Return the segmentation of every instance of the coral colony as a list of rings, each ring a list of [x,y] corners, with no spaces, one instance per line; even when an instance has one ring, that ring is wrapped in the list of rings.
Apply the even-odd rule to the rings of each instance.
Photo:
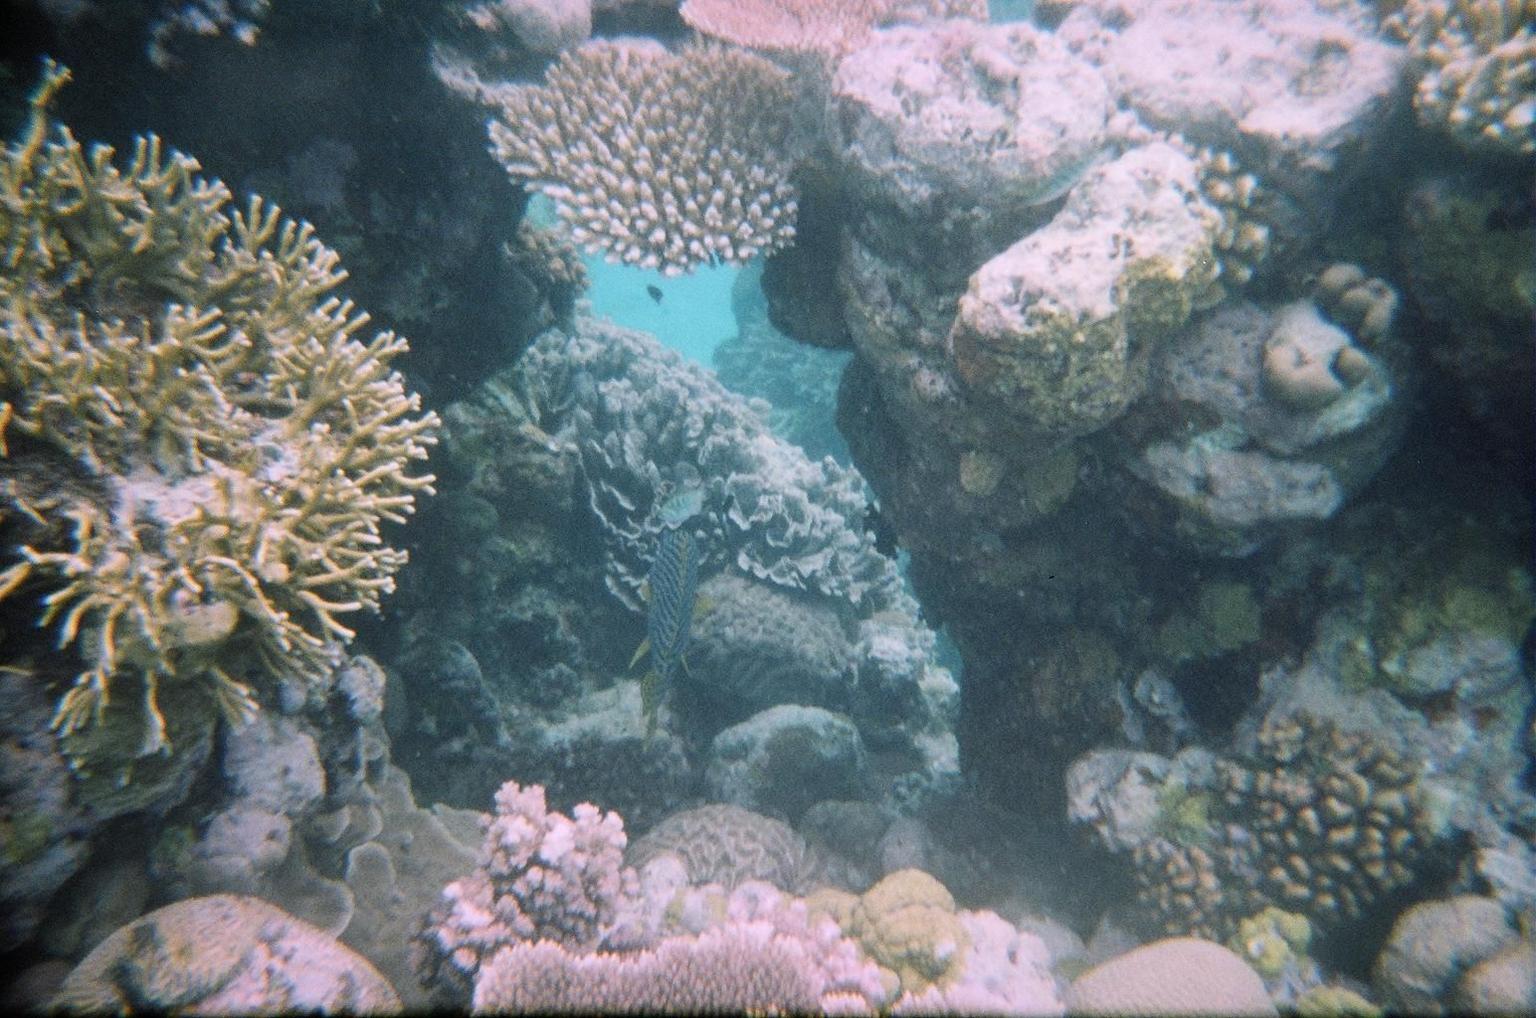
[[[1530,544],[1536,408],[1536,5],[1524,0],[276,0],[21,0],[0,71],[0,369],[0,1001],[21,1011],[253,1013],[1470,1014],[1536,1013],[1536,801]],[[730,314],[709,366],[691,357],[713,328],[689,285],[725,265]],[[597,313],[622,271],[656,335]]]

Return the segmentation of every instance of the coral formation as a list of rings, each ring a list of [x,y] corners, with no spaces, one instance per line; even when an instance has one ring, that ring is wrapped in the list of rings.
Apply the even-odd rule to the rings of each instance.
[[[937,26],[897,27],[879,31],[838,64],[831,102],[840,119],[841,159],[858,194],[904,211],[915,229],[941,236],[944,228],[989,232],[1011,226],[1021,209],[1056,198],[1075,182],[1105,146],[1111,108],[1108,90],[1097,70],[1071,54],[1054,36],[1024,23],[995,26],[957,20]],[[961,214],[946,224],[943,205],[983,206],[1000,221],[992,225]]]
[[[664,937],[652,945],[632,951],[579,953],[557,943],[535,940],[500,949],[488,962],[476,985],[473,1002],[476,1010],[629,1013],[727,1012],[870,1013],[887,999],[875,969],[830,920],[809,913],[804,904],[761,884],[746,884],[730,896],[720,916],[699,933]]]
[[[1457,984],[1484,963],[1520,942],[1520,936],[1497,901],[1477,895],[1460,895],[1450,898],[1425,901],[1410,907],[1397,920],[1374,966],[1373,979],[1385,1005],[1394,1012],[1434,1015],[1444,1014]]]
[[[55,626],[60,646],[73,648],[87,665],[60,701],[54,721],[71,755],[111,767],[168,747],[180,728],[196,733],[203,718],[249,719],[274,676],[306,677],[318,684],[351,632],[339,616],[378,606],[407,556],[381,539],[381,523],[403,521],[432,479],[407,470],[426,456],[436,422],[388,365],[407,348],[393,332],[360,339],[369,317],[330,293],[346,278],[335,253],[316,240],[309,225],[282,221],[277,210],[254,198],[243,212],[225,213],[231,192],[221,183],[196,178],[197,162],[142,138],[125,172],[113,166],[110,146],[84,150],[66,128],[47,141],[47,106],[67,74],[51,68],[33,100],[31,124],[0,165],[0,241],[10,266],[0,285],[0,393],[13,462],[54,450],[69,458],[52,493],[32,504],[6,489],[16,511],[48,522],[52,541],[21,548],[22,559],[0,574],[0,596],[42,595],[41,624]]]
[[[473,874],[447,885],[422,937],[430,953],[433,978],[455,984],[477,977],[489,959],[501,949],[527,940],[581,948],[595,947],[617,916],[621,900],[635,892],[635,873],[622,865],[626,838],[621,817],[583,802],[569,816],[546,809],[544,788],[536,785],[525,788],[510,780],[496,793],[496,816],[487,822],[479,867]]]
[[[365,960],[329,936],[257,898],[233,895],[190,898],[156,910],[115,931],[70,973],[51,1006],[69,1013],[184,1011],[206,1013],[348,1012],[363,1013],[399,1011],[400,1003],[389,983]]]
[[[1389,340],[1396,293],[1385,283],[1341,264],[1320,274],[1316,297],[1269,309],[1241,301],[1229,301],[1166,343],[1153,360],[1152,389],[1156,397],[1179,408],[1175,427],[1164,421],[1153,430],[1130,469],[1177,508],[1177,533],[1198,547],[1245,555],[1296,522],[1330,517],[1382,466],[1400,436],[1408,361],[1402,346]],[[1324,310],[1353,325],[1354,333],[1324,315]]]
[[[674,274],[699,265],[743,262],[786,245],[793,237],[797,197],[788,179],[793,159],[788,74],[760,57],[723,47],[697,46],[673,53],[652,42],[630,41],[594,41],[562,54],[541,85],[500,85],[491,90],[500,117],[489,125],[495,154],[515,180],[526,181],[550,197],[575,243],[617,261]]]
[[[964,926],[959,921],[953,896],[939,881],[921,870],[908,869],[889,874],[861,895],[843,925],[849,935],[856,938],[874,961],[895,975],[903,994],[918,994],[930,986],[953,983],[961,973],[969,942]]]
[[[1200,152],[1202,194],[1220,215],[1220,226],[1214,239],[1220,273],[1219,280],[1224,286],[1241,287],[1250,281],[1270,252],[1270,228],[1263,220],[1264,190],[1254,174],[1245,172],[1231,152]]]
[[[1447,131],[1458,142],[1471,148],[1527,156],[1536,151],[1536,50],[1536,6],[1526,0],[1409,0],[1386,22],[1406,43],[1423,70],[1414,94],[1414,106],[1422,123]]]
[[[782,702],[718,733],[711,743],[705,774],[706,786],[712,798],[796,820],[818,800],[858,798],[869,793],[869,758],[856,725],[846,716],[822,708]]]
[[[712,804],[674,813],[629,845],[624,859],[638,870],[662,855],[674,855],[683,863],[689,881],[694,884],[719,884],[730,890],[747,881],[765,881],[791,893],[802,893],[821,882],[822,864],[810,846],[788,824],[734,805]]]
[[[1260,978],[1239,956],[1218,944],[1193,938],[1172,938],[1151,943],[1107,961],[1079,977],[1068,987],[1067,1002],[1070,1013],[1088,1015],[1176,1014],[1277,1015]]]
[[[1090,172],[1049,225],[1029,235],[978,269],[961,301],[950,339],[955,370],[972,394],[1022,429],[1056,440],[1087,434],[1116,419],[1147,386],[1147,354],[1199,307],[1216,275],[1212,244],[1219,217],[1200,195],[1198,164],[1170,145],[1154,144],[1138,148]],[[1064,274],[1059,266],[1071,263],[1075,271]]]
[[[1187,750],[1172,762],[1151,754],[1095,753],[1074,764],[1070,780],[1073,819],[1093,824],[1110,849],[1131,851],[1141,911],[1165,932],[1248,942],[1243,925],[1270,908],[1295,914],[1323,933],[1369,913],[1411,882],[1432,859],[1444,833],[1444,821],[1430,806],[1423,765],[1400,754],[1387,740],[1304,713],[1267,719],[1257,734],[1251,760],[1213,757],[1205,750]]]
[[[759,49],[834,54],[851,49],[879,22],[893,4],[893,0],[685,0],[678,9],[684,21],[702,34],[740,46]]]

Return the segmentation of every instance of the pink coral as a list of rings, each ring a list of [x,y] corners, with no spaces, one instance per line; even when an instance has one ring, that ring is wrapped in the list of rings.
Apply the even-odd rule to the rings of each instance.
[[[475,1010],[598,1013],[805,1012],[871,1012],[884,1001],[878,971],[828,918],[811,922],[802,903],[754,881],[733,893],[725,921],[698,934],[670,937],[643,951],[581,953],[548,941],[517,944],[499,950],[482,968],[473,994]]]
[[[544,788],[507,781],[496,794],[496,815],[487,823],[478,871],[445,887],[424,938],[439,967],[435,975],[473,977],[485,960],[502,947],[524,941],[547,941],[577,949],[595,947],[616,916],[620,902],[636,892],[636,874],[622,865],[626,837],[621,817],[583,802],[569,816],[547,810]]]
[[[679,9],[683,20],[699,32],[737,45],[761,49],[822,52],[835,52],[852,48],[892,7],[892,0],[686,0]]]

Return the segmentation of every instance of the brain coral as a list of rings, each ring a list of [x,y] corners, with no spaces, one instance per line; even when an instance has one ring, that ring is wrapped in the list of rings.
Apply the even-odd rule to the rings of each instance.
[[[0,597],[40,596],[42,625],[56,625],[58,646],[72,648],[85,665],[59,703],[54,722],[72,756],[119,762],[168,747],[167,732],[189,718],[248,718],[259,698],[248,682],[255,674],[322,681],[341,644],[353,636],[339,616],[378,604],[407,555],[384,544],[379,524],[403,521],[432,478],[406,473],[412,461],[426,458],[436,422],[388,365],[407,345],[389,331],[360,340],[369,317],[330,293],[345,277],[335,252],[255,197],[243,212],[225,213],[231,194],[222,183],[197,178],[197,161],[141,138],[126,172],[115,167],[107,145],[85,151],[65,127],[47,141],[47,107],[68,74],[50,63],[23,136],[0,160],[0,456],[8,476],[43,469],[51,480],[25,497],[11,480],[0,481],[0,518],[14,516],[32,539],[0,574]]]
[[[789,75],[762,58],[737,50],[700,45],[672,53],[653,43],[597,41],[567,52],[550,68],[543,86],[501,86],[493,90],[502,118],[489,126],[494,152],[510,173],[548,195],[579,245],[606,252],[610,259],[676,274],[700,264],[739,263],[785,246],[793,237],[797,198],[787,179],[792,165]]]
[[[624,859],[638,870],[661,855],[673,854],[683,863],[692,884],[719,883],[730,889],[747,880],[764,880],[784,890],[795,892],[816,884],[820,866],[807,843],[785,823],[730,804],[711,804],[673,814],[630,845]]]

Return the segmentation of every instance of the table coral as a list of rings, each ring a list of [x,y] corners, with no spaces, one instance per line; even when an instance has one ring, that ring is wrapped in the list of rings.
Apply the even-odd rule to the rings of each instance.
[[[72,756],[117,764],[169,747],[168,703],[193,716],[248,719],[273,675],[321,681],[339,647],[353,635],[339,616],[379,605],[407,554],[382,542],[380,523],[403,521],[433,478],[407,473],[412,461],[426,458],[436,422],[388,365],[407,345],[390,331],[359,339],[370,318],[331,293],[345,278],[336,253],[258,198],[231,214],[226,185],[197,177],[197,161],[141,138],[125,171],[114,166],[109,145],[85,150],[65,127],[48,141],[48,107],[68,73],[50,64],[33,99],[28,128],[0,160],[0,361],[0,450],[12,463],[47,462],[58,478],[49,497],[34,505],[3,489],[17,513],[43,523],[47,540],[26,546],[0,575],[0,597],[40,596],[40,625],[55,625],[60,648],[72,648],[86,665],[60,701],[54,722]]]
[[[494,153],[514,178],[527,181],[550,197],[578,245],[605,252],[611,260],[675,274],[702,264],[741,263],[786,245],[794,235],[796,196],[788,180],[791,163],[791,96],[785,72],[758,56],[721,47],[693,47],[673,54],[654,44],[599,41],[566,52],[549,71],[544,85],[504,85],[491,90],[501,109],[490,130]]]

